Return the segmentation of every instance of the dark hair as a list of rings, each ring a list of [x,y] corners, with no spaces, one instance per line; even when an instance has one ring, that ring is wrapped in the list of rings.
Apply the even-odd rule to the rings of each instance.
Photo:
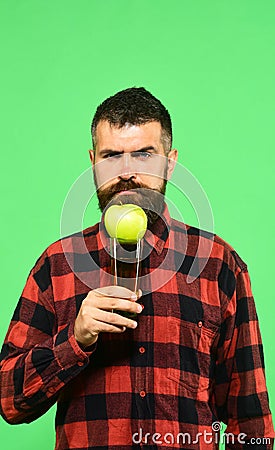
[[[160,123],[162,128],[162,141],[166,152],[171,151],[172,141],[172,125],[170,115],[168,111],[161,102],[143,87],[138,88],[133,87],[121,91],[103,101],[98,107],[93,119],[91,129],[94,149],[96,145],[96,129],[99,122],[104,120],[117,127],[120,128],[127,124],[134,125],[141,125],[150,122],[156,121]]]

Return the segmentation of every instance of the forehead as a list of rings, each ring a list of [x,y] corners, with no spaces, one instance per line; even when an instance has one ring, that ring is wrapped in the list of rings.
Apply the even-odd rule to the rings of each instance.
[[[140,125],[126,125],[120,128],[111,124],[106,121],[100,121],[97,126],[96,131],[96,149],[101,150],[104,148],[107,149],[126,151],[136,150],[143,147],[153,146],[161,150],[163,146],[161,141],[162,133],[162,128],[160,123],[156,121],[150,122]]]

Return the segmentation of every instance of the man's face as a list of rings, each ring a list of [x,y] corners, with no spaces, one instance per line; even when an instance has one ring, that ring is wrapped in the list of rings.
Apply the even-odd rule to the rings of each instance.
[[[134,203],[144,208],[148,216],[149,224],[155,220],[157,215],[161,213],[163,208],[166,183],[173,171],[173,163],[177,158],[177,150],[172,150],[166,155],[161,136],[161,125],[156,121],[137,126],[131,125],[120,128],[113,126],[108,121],[100,121],[96,130],[96,148],[90,152],[100,209],[103,211],[109,203]]]

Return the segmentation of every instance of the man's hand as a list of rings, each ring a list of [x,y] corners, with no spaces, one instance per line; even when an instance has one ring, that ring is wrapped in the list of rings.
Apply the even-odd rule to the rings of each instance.
[[[136,303],[137,295],[128,289],[120,286],[110,286],[91,290],[83,301],[75,322],[74,331],[74,335],[77,342],[84,348],[93,344],[97,341],[99,332],[106,332],[119,333],[124,332],[128,328],[136,329],[137,322],[113,312],[113,310],[118,310],[130,313],[140,313],[142,310],[141,304]]]

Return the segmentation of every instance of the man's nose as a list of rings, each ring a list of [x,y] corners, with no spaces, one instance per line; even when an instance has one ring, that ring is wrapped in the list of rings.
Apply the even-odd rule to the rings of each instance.
[[[133,158],[132,159],[130,153],[125,153],[122,155],[121,162],[121,169],[119,174],[119,178],[124,179],[122,180],[127,180],[136,176],[135,171],[134,163]]]

